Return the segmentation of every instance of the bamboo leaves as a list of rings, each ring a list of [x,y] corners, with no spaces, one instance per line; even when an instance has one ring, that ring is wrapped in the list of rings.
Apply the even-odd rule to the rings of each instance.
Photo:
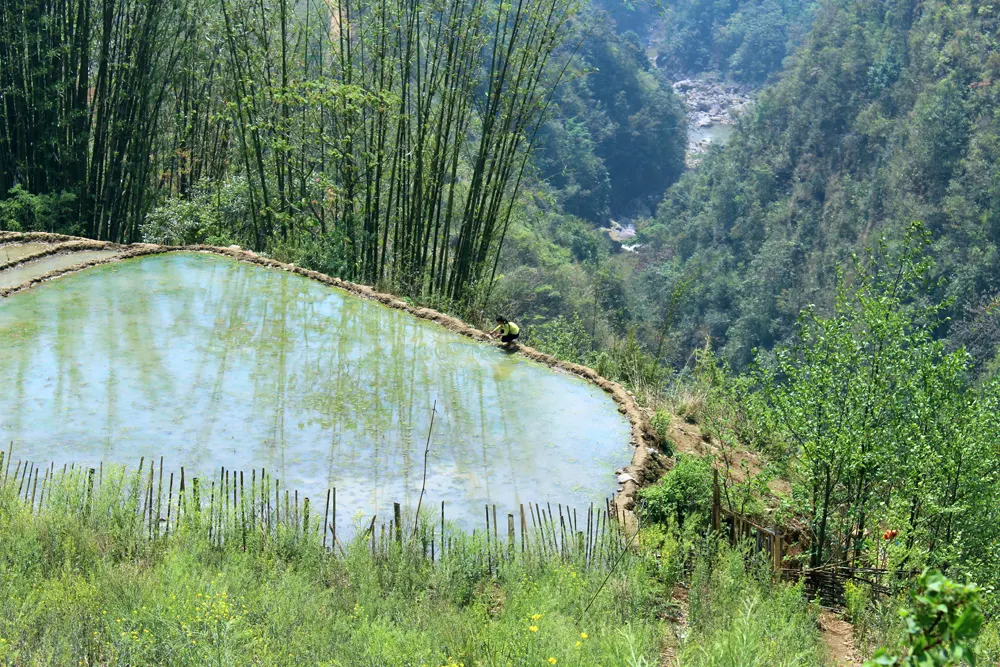
[[[193,197],[210,202],[209,193],[245,182],[246,209],[211,216],[225,222],[215,235],[268,252],[317,255],[317,262],[349,278],[386,284],[402,292],[459,301],[492,274],[534,136],[559,75],[550,64],[552,53],[570,32],[575,0],[523,0],[498,4],[490,0],[245,0],[149,2],[142,0],[21,0],[0,12],[0,58],[20,66],[2,68],[4,90],[0,130],[0,192],[20,184],[31,193],[62,188],[78,194],[78,214],[93,237],[136,241],[151,206],[166,197]],[[53,55],[41,62],[35,54],[45,49]]]

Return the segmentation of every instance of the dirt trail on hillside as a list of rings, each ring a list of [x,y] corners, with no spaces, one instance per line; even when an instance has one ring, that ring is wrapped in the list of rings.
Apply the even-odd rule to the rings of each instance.
[[[853,644],[853,627],[847,622],[828,610],[823,610],[818,617],[817,622],[832,665],[839,667],[860,667],[862,662],[858,656]]]

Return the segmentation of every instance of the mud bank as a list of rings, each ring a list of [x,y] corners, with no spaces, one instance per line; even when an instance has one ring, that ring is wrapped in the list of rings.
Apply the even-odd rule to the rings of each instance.
[[[362,298],[376,301],[394,309],[404,311],[418,318],[431,321],[453,332],[480,342],[490,341],[486,333],[456,318],[429,308],[415,307],[390,294],[379,292],[372,288],[271,259],[234,247],[225,248],[203,245],[177,247],[146,244],[120,245],[54,234],[0,232],[0,244],[27,242],[53,243],[53,248],[29,257],[36,259],[46,255],[81,250],[117,250],[121,253],[113,257],[75,264],[52,271],[15,286],[0,290],[0,297],[5,297],[30,288],[41,282],[90,267],[142,256],[178,251],[210,253],[261,266],[290,272],[345,291]],[[588,367],[563,361],[522,344],[517,352],[529,359],[588,380],[610,395],[621,413],[628,419],[631,430],[630,444],[633,448],[632,462],[617,474],[619,489],[614,498],[614,510],[629,528],[636,526],[634,511],[638,489],[657,480],[672,465],[670,459],[662,454],[654,429],[632,394],[619,384],[601,376]],[[10,266],[30,260],[24,257]]]

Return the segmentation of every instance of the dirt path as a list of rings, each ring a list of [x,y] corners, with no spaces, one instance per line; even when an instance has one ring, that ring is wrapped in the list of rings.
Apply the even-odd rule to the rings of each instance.
[[[818,617],[817,622],[823,640],[826,646],[831,663],[837,667],[860,667],[862,662],[857,655],[853,643],[853,628],[850,624],[828,610],[823,610]]]
[[[671,609],[672,613],[667,617],[668,623],[661,641],[660,667],[678,667],[677,655],[680,639],[687,633],[688,625],[688,590],[678,583],[674,588],[670,598],[674,605]]]

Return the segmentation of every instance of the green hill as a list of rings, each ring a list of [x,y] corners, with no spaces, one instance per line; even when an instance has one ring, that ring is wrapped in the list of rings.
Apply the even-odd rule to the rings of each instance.
[[[823,3],[802,48],[788,60],[779,81],[764,91],[730,143],[680,179],[640,235],[650,252],[637,279],[653,294],[666,294],[687,277],[691,286],[678,320],[681,351],[701,344],[710,335],[737,367],[749,362],[753,347],[769,348],[789,335],[800,310],[810,303],[827,309],[832,303],[838,268],[849,267],[851,257],[884,235],[891,241],[900,239],[911,220],[922,220],[933,235],[932,254],[937,263],[931,297],[952,299],[950,324],[941,333],[968,347],[980,368],[994,362],[1000,329],[996,300],[1000,285],[997,246],[1000,239],[1000,169],[995,162],[1000,134],[997,104],[1000,70],[997,35],[1000,5],[975,2],[852,2],[836,0]]]

